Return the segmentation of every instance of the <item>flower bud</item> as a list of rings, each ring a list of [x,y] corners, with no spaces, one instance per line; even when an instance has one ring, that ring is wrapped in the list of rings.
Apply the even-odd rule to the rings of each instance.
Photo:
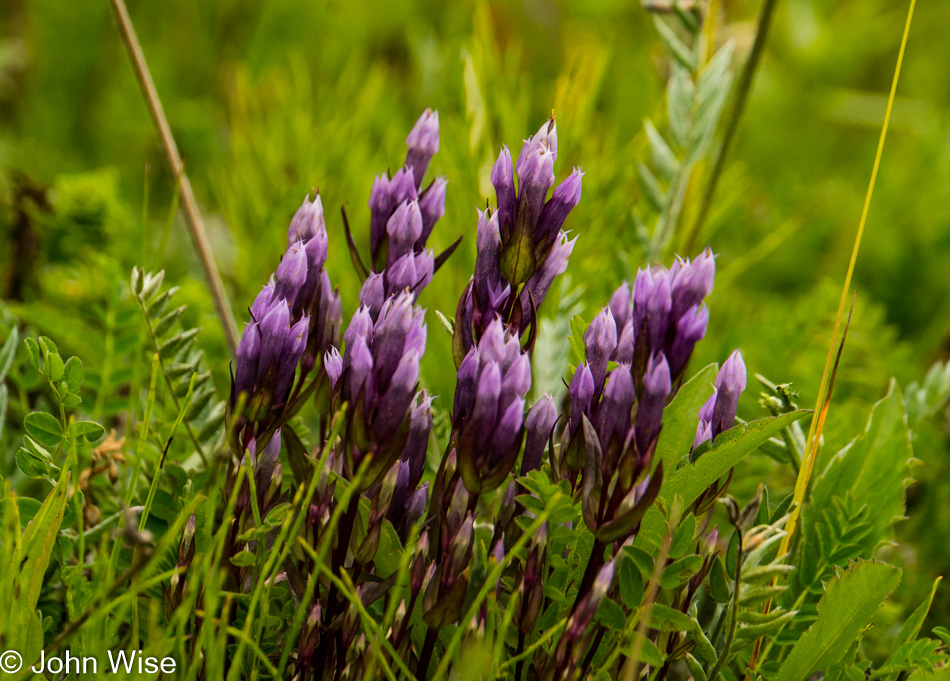
[[[549,394],[545,394],[529,411],[525,422],[526,440],[520,473],[522,476],[540,467],[544,450],[548,446],[552,432],[558,416],[553,397]]]
[[[672,319],[679,319],[690,308],[701,303],[706,296],[712,291],[715,277],[715,256],[708,247],[703,253],[692,261],[685,261],[675,275],[672,282]]]
[[[415,245],[415,251],[423,250],[436,222],[444,216],[447,180],[443,176],[435,179],[420,197],[418,203],[422,219],[422,231]]]
[[[592,374],[595,387],[599,390],[605,379],[609,361],[616,348],[618,337],[615,321],[609,308],[603,309],[591,322],[584,335],[587,362]]]
[[[709,315],[708,308],[704,305],[690,307],[677,321],[674,337],[669,350],[670,369],[673,376],[680,376],[685,368],[697,342],[705,336]]]
[[[369,309],[369,315],[371,319],[376,319],[386,299],[386,293],[384,281],[384,274],[370,273],[362,286],[359,296],[360,303]]]
[[[413,169],[416,190],[420,187],[424,175],[431,159],[439,149],[439,121],[438,112],[427,108],[417,121],[407,137],[407,146],[408,150],[405,165]]]
[[[541,253],[553,243],[568,215],[579,203],[581,198],[582,178],[584,174],[580,169],[575,168],[571,175],[555,188],[551,198],[544,206],[535,235],[536,243],[542,244]]]
[[[669,367],[666,359],[661,353],[650,357],[643,379],[643,394],[640,398],[636,419],[636,444],[641,457],[647,457],[661,429],[663,409],[667,398],[671,391],[671,380]]]
[[[498,223],[501,233],[506,236],[513,232],[516,207],[516,197],[511,154],[507,147],[503,146],[492,170],[491,181],[496,193]]]
[[[237,349],[237,354],[235,376],[235,398],[243,393],[248,397],[253,390],[258,373],[258,366],[261,348],[261,339],[258,324],[253,321],[246,325]]]
[[[421,235],[422,231],[422,217],[417,200],[402,202],[396,209],[387,223],[387,232],[389,239],[387,262],[387,268],[392,266],[398,259],[413,252],[414,245]]]
[[[581,424],[583,415],[588,411],[595,391],[595,386],[592,374],[588,365],[584,363],[577,368],[569,388],[569,393],[571,397],[571,408],[570,433],[575,433]]]
[[[614,318],[619,335],[628,322],[631,318],[631,291],[628,283],[625,280],[612,294],[608,305]]]
[[[270,310],[277,300],[274,296],[275,285],[272,277],[270,282],[262,288],[251,307],[250,312],[252,320],[258,322],[262,320]]]
[[[298,294],[307,281],[307,256],[303,242],[298,241],[290,246],[279,264],[275,274],[275,296],[280,299],[284,299],[290,307],[294,307]]]
[[[288,247],[299,241],[306,243],[315,238],[322,239],[326,243],[326,230],[324,212],[320,195],[317,193],[313,201],[310,201],[309,192],[304,199],[303,203],[292,219],[288,232]]]
[[[712,438],[734,426],[739,397],[746,387],[746,367],[740,351],[736,349],[721,367],[716,380],[717,396],[712,421]]]
[[[536,228],[548,192],[554,184],[555,178],[553,167],[556,154],[552,153],[546,149],[542,148],[530,153],[525,160],[523,167],[518,171],[519,185],[519,211],[525,211],[525,220],[530,233],[536,233]]]

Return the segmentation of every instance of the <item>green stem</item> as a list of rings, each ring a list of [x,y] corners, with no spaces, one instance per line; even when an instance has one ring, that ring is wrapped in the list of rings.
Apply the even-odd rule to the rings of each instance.
[[[729,656],[737,628],[737,623],[741,583],[741,574],[743,558],[743,534],[741,529],[735,525],[738,538],[738,548],[737,557],[736,574],[732,604],[731,619],[722,651],[713,669],[707,676],[707,681],[715,681],[724,667]]]

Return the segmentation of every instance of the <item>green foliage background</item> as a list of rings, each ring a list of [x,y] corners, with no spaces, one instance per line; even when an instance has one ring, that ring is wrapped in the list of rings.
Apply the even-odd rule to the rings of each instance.
[[[308,188],[319,187],[327,210],[331,243],[330,276],[343,292],[345,319],[354,309],[358,282],[346,255],[338,208],[345,203],[358,240],[365,242],[369,213],[366,204],[373,175],[402,161],[404,135],[425,106],[439,108],[443,142],[432,168],[450,179],[446,213],[431,241],[438,252],[461,234],[467,238],[420,303],[450,316],[474,262],[475,209],[489,199],[489,167],[500,144],[518,145],[553,109],[559,119],[559,177],[575,164],[585,168],[583,200],[567,224],[579,237],[569,271],[587,319],[643,259],[632,212],[644,203],[635,166],[648,155],[642,119],[665,120],[664,88],[669,65],[649,15],[634,1],[445,2],[402,0],[387,2],[132,1],[130,11],[202,208],[238,320],[282,254],[288,222]],[[167,282],[181,287],[189,323],[205,327],[200,340],[219,388],[227,385],[226,347],[184,226],[170,211],[173,185],[106,1],[1,0],[0,13],[0,286],[11,311],[84,362],[91,386],[122,385],[138,323],[134,305],[123,292],[132,265],[167,270]],[[906,8],[904,2],[782,0],[710,222],[698,240],[720,254],[709,332],[692,364],[697,368],[741,346],[750,370],[797,387],[804,407],[813,403],[876,144]],[[931,1],[919,5],[856,278],[858,300],[826,431],[827,453],[833,453],[862,428],[871,405],[884,395],[891,375],[904,387],[947,353],[950,330],[946,274],[950,265],[950,141],[948,121],[949,6]],[[908,521],[900,525],[902,560],[918,565],[900,586],[900,600],[916,605],[937,576],[950,570],[950,488],[944,415],[917,435],[918,483],[908,490]],[[430,341],[422,379],[447,408],[454,383],[449,339],[430,312]],[[758,2],[725,1],[716,39],[734,39],[740,61],[749,50]],[[744,502],[762,476],[775,488],[791,488],[792,479],[761,454],[748,460],[732,491]],[[120,413],[126,400],[93,395],[97,416]],[[739,415],[750,420],[761,415],[755,388],[743,397]],[[938,590],[932,624],[948,622],[950,596]],[[17,480],[15,462],[4,458],[0,473]],[[702,184],[695,184],[686,203],[695,206]],[[107,361],[107,335],[118,349]]]

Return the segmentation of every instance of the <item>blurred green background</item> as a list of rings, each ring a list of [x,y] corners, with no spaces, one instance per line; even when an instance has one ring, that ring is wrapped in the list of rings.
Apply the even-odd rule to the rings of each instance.
[[[501,143],[516,147],[554,110],[558,118],[560,178],[575,164],[586,170],[582,203],[566,224],[579,237],[566,281],[544,305],[545,317],[564,317],[575,299],[587,319],[644,259],[632,214],[644,203],[635,165],[647,155],[642,120],[651,115],[662,126],[669,62],[649,14],[632,0],[486,2],[399,0],[384,3],[221,0],[131,1],[129,9],[201,206],[238,320],[283,253],[287,223],[309,188],[319,187],[327,212],[331,244],[330,277],[341,288],[346,319],[354,309],[358,284],[345,250],[339,208],[345,204],[360,245],[366,244],[372,176],[403,161],[405,135],[423,108],[439,109],[443,143],[431,169],[450,178],[446,214],[430,242],[438,251],[465,234],[461,247],[420,301],[450,317],[474,262],[475,210],[490,198],[489,169]],[[106,1],[0,0],[0,290],[11,311],[58,343],[64,354],[80,354],[93,381],[102,361],[104,335],[136,334],[138,321],[124,284],[133,265],[167,270],[167,282],[179,286],[221,388],[229,380],[224,341],[184,224],[172,211],[174,186]],[[710,328],[693,366],[724,359],[733,347],[741,347],[751,372],[796,385],[804,407],[813,403],[882,121],[907,4],[889,0],[780,0],[767,46],[709,222],[697,241],[720,253]],[[825,436],[831,454],[862,428],[870,405],[882,396],[892,375],[905,387],[950,350],[950,201],[950,137],[948,133],[950,4],[926,1],[918,7],[855,281],[859,296]],[[909,599],[950,567],[950,477],[945,414],[916,439],[919,483],[910,489],[902,561],[920,567],[902,586]],[[423,380],[447,407],[454,387],[449,337],[431,312]],[[758,2],[720,2],[715,42],[735,41],[737,69],[752,45]],[[759,479],[789,489],[791,475],[766,457],[753,458],[731,491],[747,499]],[[748,420],[762,415],[752,381],[739,411]],[[560,367],[535,367],[542,388],[556,389]],[[683,223],[690,225],[702,182],[690,186]],[[938,594],[937,615],[950,614],[950,596]],[[549,320],[550,338],[567,331]]]

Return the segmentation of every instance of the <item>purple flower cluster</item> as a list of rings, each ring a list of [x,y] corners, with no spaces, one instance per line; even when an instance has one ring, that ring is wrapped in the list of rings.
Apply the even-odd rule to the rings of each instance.
[[[653,456],[661,428],[664,406],[681,378],[696,342],[704,336],[708,314],[703,300],[712,289],[715,271],[713,254],[708,250],[692,261],[678,259],[670,269],[660,266],[638,270],[632,293],[625,283],[612,294],[609,305],[594,318],[584,335],[586,361],[577,367],[570,385],[571,417],[563,436],[562,474],[574,481],[583,470],[584,518],[590,528],[601,542],[621,541],[635,532],[646,508],[653,502],[662,480],[662,469],[653,470]]]
[[[547,197],[555,182],[554,165],[557,155],[556,125],[553,118],[525,142],[515,165],[507,147],[503,147],[492,171],[491,180],[495,189],[497,209],[479,212],[476,241],[477,252],[475,274],[461,297],[456,315],[455,357],[457,365],[497,317],[519,335],[526,331],[557,275],[565,272],[574,244],[561,229],[569,213],[580,202],[583,171],[577,169]]]
[[[457,436],[456,441],[458,464],[464,483],[470,493],[476,495],[493,490],[505,480],[520,452],[524,433],[525,399],[531,386],[531,369],[529,357],[522,349],[519,336],[506,333],[500,320],[496,318],[487,328],[479,342],[468,352],[459,369],[453,409],[453,426]]]
[[[446,178],[436,178],[425,190],[421,189],[422,180],[430,161],[439,148],[439,121],[437,112],[427,109],[418,120],[407,138],[407,155],[405,164],[391,177],[384,173],[375,178],[369,201],[371,214],[370,233],[370,251],[373,270],[367,278],[360,293],[360,300],[375,318],[386,299],[408,289],[415,297],[431,282],[436,264],[431,249],[426,249],[426,243],[437,221],[445,214]]]
[[[333,347],[328,351],[325,362],[334,395],[333,405],[349,404],[348,425],[344,449],[344,473],[348,479],[354,479],[365,457],[372,457],[361,485],[365,488],[377,483],[402,452],[409,435],[410,425],[409,410],[418,389],[419,362],[425,350],[426,332],[423,310],[414,305],[411,293],[405,292],[385,301],[375,321],[366,305],[358,308],[344,334],[345,349],[342,355]]]
[[[340,296],[332,287],[324,266],[327,258],[328,241],[321,199],[318,194],[312,202],[307,196],[291,222],[288,232],[288,248],[270,281],[259,294],[250,309],[250,321],[245,327],[238,349],[229,407],[237,426],[230,429],[240,439],[232,443],[241,453],[256,433],[252,427],[241,433],[246,424],[269,423],[287,404],[299,365],[301,380],[312,370],[328,347],[337,341],[341,318]],[[241,414],[232,412],[243,404]]]

